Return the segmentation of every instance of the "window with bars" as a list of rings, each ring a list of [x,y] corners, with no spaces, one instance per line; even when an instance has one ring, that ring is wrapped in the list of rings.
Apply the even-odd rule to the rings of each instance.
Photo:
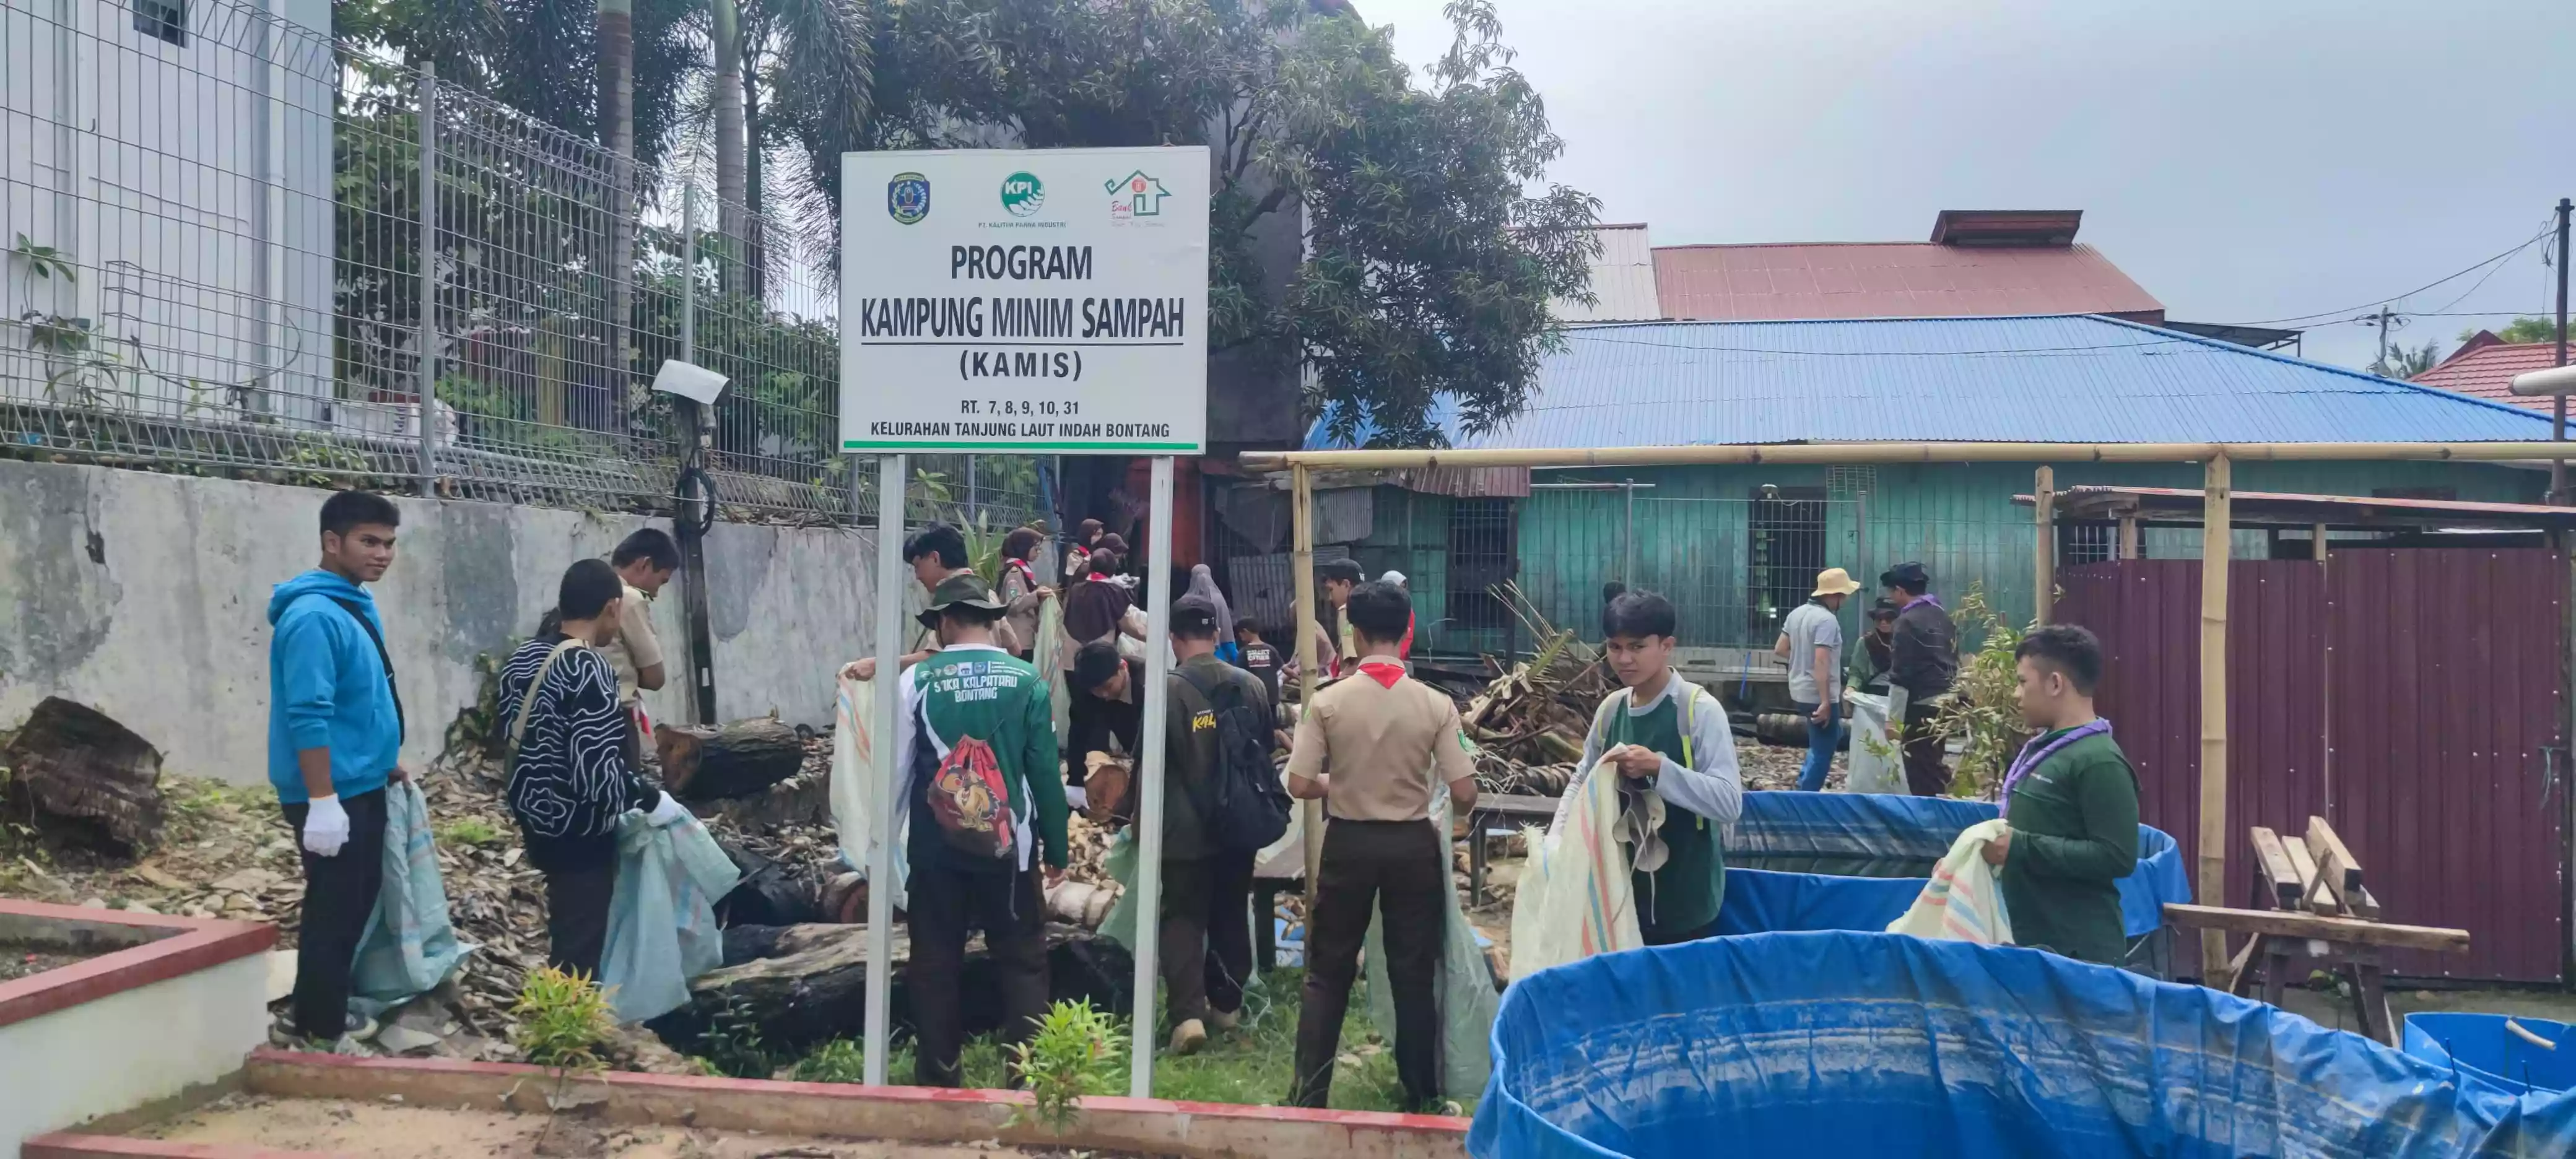
[[[1448,626],[1465,631],[1496,631],[1509,629],[1514,620],[1507,606],[1490,591],[1492,586],[1515,577],[1516,563],[1513,502],[1507,498],[1459,498],[1451,504],[1447,529],[1448,565],[1445,595]]]
[[[2109,561],[2116,557],[2117,525],[2108,523],[2073,523],[2060,525],[2057,529],[2056,541],[2059,566],[2067,566]]]
[[[186,47],[189,41],[186,0],[131,0],[132,27],[136,31],[179,47]]]
[[[1807,599],[1818,573],[1826,566],[1826,488],[1766,488],[1757,491],[1747,510],[1748,627],[1756,639],[1778,627],[1786,613]]]

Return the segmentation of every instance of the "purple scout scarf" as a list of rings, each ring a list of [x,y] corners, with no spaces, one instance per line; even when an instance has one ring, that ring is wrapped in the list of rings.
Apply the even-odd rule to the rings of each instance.
[[[2035,737],[2025,745],[2010,767],[2000,791],[2000,807],[2008,817],[2013,790],[2020,780],[2055,753],[2080,740],[2093,735],[2108,735],[2113,731],[2110,722],[2098,717],[2087,724],[2070,729],[2043,745],[2042,738]]]

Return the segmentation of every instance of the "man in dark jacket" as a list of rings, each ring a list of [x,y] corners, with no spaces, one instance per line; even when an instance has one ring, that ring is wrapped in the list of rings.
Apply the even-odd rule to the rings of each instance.
[[[1891,647],[1890,718],[1903,721],[1903,763],[1910,793],[1921,796],[1938,796],[1948,788],[1952,775],[1943,763],[1944,745],[1932,726],[1938,711],[1935,700],[1948,694],[1957,676],[1957,628],[1937,598],[1930,594],[1928,574],[1920,563],[1907,562],[1890,569],[1879,577],[1887,598],[1899,605]]]
[[[1169,639],[1181,662],[1169,675],[1171,699],[1166,718],[1166,779],[1159,955],[1172,1025],[1170,1050],[1189,1054],[1205,1043],[1209,1029],[1226,1030],[1236,1026],[1253,963],[1248,908],[1255,849],[1225,849],[1210,832],[1199,803],[1212,800],[1222,761],[1218,715],[1230,700],[1219,695],[1224,688],[1266,722],[1272,717],[1267,692],[1257,677],[1214,657],[1218,624],[1213,605],[1188,598],[1173,604]],[[1266,759],[1270,729],[1257,732]]]

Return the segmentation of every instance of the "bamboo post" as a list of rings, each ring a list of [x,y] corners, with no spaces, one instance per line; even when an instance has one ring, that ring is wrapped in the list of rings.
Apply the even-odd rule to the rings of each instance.
[[[2203,904],[2224,904],[2226,878],[2228,773],[2227,622],[2232,521],[2230,460],[2222,453],[2206,463],[2200,662],[2200,797],[2197,898]],[[2231,983],[2225,932],[2206,928],[2202,932],[2203,984],[2221,989]]]
[[[2312,558],[2317,562],[2324,563],[2327,557],[2327,525],[2321,522],[2312,526]]]
[[[2053,506],[2054,496],[2053,467],[2042,465],[2035,469],[2034,494],[2035,542],[2034,559],[2034,622],[2047,625],[2053,618],[2056,561]]]
[[[1292,570],[1295,607],[1301,715],[1311,711],[1320,683],[1319,667],[1321,660],[1314,643],[1320,629],[1316,615],[1311,474],[1306,466],[1299,465],[1292,467]],[[1322,801],[1310,800],[1300,803],[1305,875],[1304,888],[1309,914],[1315,901],[1325,820]]]
[[[2139,521],[2135,515],[2124,515],[2118,521],[2118,558],[2125,560],[2132,560],[2140,558]]]

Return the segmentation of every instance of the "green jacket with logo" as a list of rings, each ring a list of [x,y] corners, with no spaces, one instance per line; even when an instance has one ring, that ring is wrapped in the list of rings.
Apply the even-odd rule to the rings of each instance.
[[[904,673],[900,686],[904,700],[892,753],[911,777],[902,801],[911,818],[910,855],[918,865],[924,857],[950,853],[923,799],[928,787],[928,774],[957,742],[969,737],[985,741],[993,750],[1010,799],[1020,869],[1029,868],[1032,848],[1042,842],[1046,865],[1062,868],[1068,861],[1067,811],[1047,685],[1030,664],[989,645],[958,645],[939,651]]]
[[[2134,770],[2111,735],[2086,737],[2051,755],[2014,786],[2006,816],[2013,835],[1998,878],[2016,943],[2094,962],[2116,964],[2125,958],[2126,940],[2116,882],[2134,872],[2139,852],[2139,789]]]

